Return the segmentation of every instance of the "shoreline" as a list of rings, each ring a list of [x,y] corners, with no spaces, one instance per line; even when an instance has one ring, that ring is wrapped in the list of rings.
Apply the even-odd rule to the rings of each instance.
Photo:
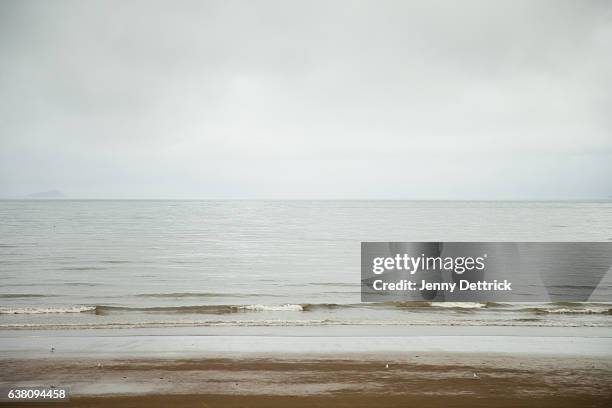
[[[488,334],[477,335],[425,334],[417,328],[409,335],[388,334],[384,336],[366,335],[335,335],[331,332],[326,335],[291,335],[287,332],[283,335],[269,333],[234,335],[223,333],[216,335],[190,335],[180,331],[105,333],[60,332],[56,333],[0,333],[0,359],[50,359],[54,360],[83,358],[110,359],[123,358],[128,359],[233,358],[293,356],[300,358],[307,356],[319,356],[324,358],[361,355],[402,355],[406,353],[448,353],[457,355],[475,353],[510,355],[518,358],[532,355],[555,356],[565,359],[577,358],[612,358],[612,339],[609,328],[600,331],[594,330],[592,337],[556,334],[552,335],[545,330],[527,335],[496,335]]]

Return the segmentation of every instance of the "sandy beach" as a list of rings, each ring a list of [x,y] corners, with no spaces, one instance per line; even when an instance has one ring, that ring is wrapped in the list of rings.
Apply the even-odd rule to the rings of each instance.
[[[551,406],[560,407],[608,406],[612,400],[612,354],[610,328],[532,327],[481,327],[377,328],[344,326],[327,328],[239,328],[210,329],[204,328],[94,330],[4,330],[0,337],[0,385],[7,387],[69,387],[71,401],[56,406],[97,407],[233,407],[334,406],[359,407],[411,405],[428,406]]]
[[[396,356],[370,355],[302,359],[296,356],[281,358],[205,359],[147,359],[98,361],[89,359],[3,360],[0,380],[5,383],[69,386],[73,394],[70,402],[60,405],[75,407],[160,407],[164,406],[185,407],[253,407],[310,406],[359,407],[412,405],[425,406],[554,406],[559,407],[608,406],[612,400],[612,359],[566,358],[535,356],[518,357],[505,355],[428,353],[422,354],[396,353]]]

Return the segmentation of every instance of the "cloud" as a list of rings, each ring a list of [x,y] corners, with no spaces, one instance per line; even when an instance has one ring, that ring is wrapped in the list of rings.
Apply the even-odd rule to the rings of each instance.
[[[9,197],[57,187],[72,196],[104,197],[277,198],[587,198],[608,196],[612,154],[610,111],[612,80],[612,8],[607,2],[539,1],[498,2],[392,1],[340,1],[336,2],[236,1],[175,2],[149,1],[60,1],[54,2],[4,1],[0,6],[0,195]],[[399,184],[412,186],[398,192],[393,187]]]

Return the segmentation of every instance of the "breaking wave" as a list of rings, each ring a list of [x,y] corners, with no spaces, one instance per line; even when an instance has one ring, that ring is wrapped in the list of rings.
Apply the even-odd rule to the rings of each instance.
[[[126,306],[95,305],[34,307],[0,307],[0,314],[39,314],[62,313],[94,313],[98,315],[118,314],[135,312],[155,314],[213,314],[217,315],[237,313],[276,312],[311,312],[323,310],[363,309],[393,309],[417,312],[421,311],[440,312],[484,313],[491,311],[537,314],[595,314],[612,315],[612,304],[596,303],[575,303],[569,302],[538,304],[521,304],[486,302],[440,302],[408,301],[400,302],[337,304],[332,303],[274,304],[220,304],[175,306],[130,307]]]
[[[501,308],[510,306],[510,304],[499,303],[495,302],[440,302],[418,301],[399,301],[395,302],[386,302],[381,304],[405,309],[418,308],[434,308],[457,309],[482,309]]]
[[[298,304],[289,304],[274,306],[275,305],[269,306],[258,304],[256,305],[249,305],[241,307],[245,310],[254,311],[304,311],[303,306]]]
[[[145,293],[136,295],[137,297],[148,298],[176,299],[177,298],[223,298],[246,297],[259,296],[276,297],[281,295],[268,294],[254,293],[228,293],[206,292],[174,292],[172,293]]]
[[[40,314],[63,313],[76,313],[91,312],[95,312],[97,307],[95,306],[69,306],[65,307],[48,307],[36,308],[32,307],[16,308],[6,308],[4,307],[0,308],[0,314]]]

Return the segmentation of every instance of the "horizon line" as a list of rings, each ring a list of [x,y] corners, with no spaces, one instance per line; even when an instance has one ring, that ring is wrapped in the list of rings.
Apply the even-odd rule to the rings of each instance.
[[[608,197],[588,198],[515,198],[502,199],[482,198],[462,198],[458,199],[448,198],[168,198],[110,198],[64,197],[53,198],[51,197],[0,197],[0,201],[263,201],[364,201],[398,201],[421,202],[591,202],[612,201],[612,196]]]

